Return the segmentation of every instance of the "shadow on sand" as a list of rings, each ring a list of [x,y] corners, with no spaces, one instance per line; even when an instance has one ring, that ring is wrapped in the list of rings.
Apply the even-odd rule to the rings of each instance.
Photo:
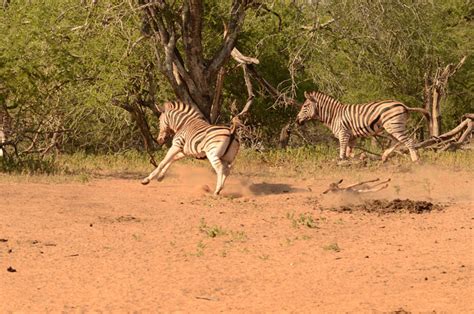
[[[304,189],[296,188],[295,188],[288,184],[280,183],[269,183],[263,182],[261,183],[257,183],[249,185],[249,190],[255,195],[264,195],[279,194],[292,193],[304,191]]]

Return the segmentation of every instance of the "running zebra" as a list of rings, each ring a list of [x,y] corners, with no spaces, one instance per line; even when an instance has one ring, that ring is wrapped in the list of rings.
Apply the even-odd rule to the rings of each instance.
[[[223,126],[217,126],[209,124],[204,117],[201,112],[194,107],[179,101],[175,102],[165,102],[164,109],[160,117],[160,129],[158,141],[161,146],[164,143],[167,137],[173,135],[172,144],[165,157],[154,171],[149,174],[146,178],[142,180],[142,184],[147,185],[156,175],[158,182],[162,180],[167,170],[173,162],[187,156],[202,159],[207,158],[216,172],[217,176],[217,182],[214,194],[218,195],[222,189],[226,179],[230,172],[230,167],[238,152],[240,145],[234,134],[235,129]]]
[[[430,116],[429,111],[419,108],[410,108],[400,102],[393,100],[387,100],[374,102],[363,104],[351,105],[343,104],[337,100],[329,96],[319,92],[305,93],[305,101],[297,117],[296,122],[300,125],[309,120],[315,119],[320,121],[330,128],[334,135],[339,139],[340,148],[339,159],[346,159],[346,156],[351,155],[357,137],[366,137],[376,135],[384,129],[386,132],[408,148],[412,161],[417,161],[419,158],[414,146],[414,142],[409,136],[406,126],[409,111],[414,111],[423,113],[429,122]],[[385,161],[392,151],[400,144],[399,143],[386,150],[382,156],[382,161]]]

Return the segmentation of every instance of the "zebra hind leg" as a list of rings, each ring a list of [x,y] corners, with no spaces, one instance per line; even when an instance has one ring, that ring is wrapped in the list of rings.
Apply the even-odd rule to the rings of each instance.
[[[414,144],[412,139],[408,137],[407,131],[403,132],[405,133],[393,133],[391,134],[398,142],[390,148],[385,151],[382,156],[382,161],[385,162],[388,157],[396,148],[402,144],[406,146],[409,151],[411,159],[413,162],[417,162],[419,159],[418,153],[414,147]]]
[[[231,164],[226,161],[222,160],[221,161],[223,165],[222,185],[222,188],[224,185],[226,180],[230,173],[231,165]]]
[[[216,188],[214,194],[214,195],[218,196],[221,190],[222,190],[225,179],[224,176],[225,168],[223,163],[220,158],[213,153],[209,152],[210,153],[206,153],[208,159],[214,169],[216,173],[217,179]]]
[[[356,141],[354,137],[351,137],[349,140],[346,150],[346,154],[347,158],[354,158],[355,156],[354,149]]]
[[[340,147],[339,158],[341,160],[345,160],[347,157],[346,153],[347,151],[350,138],[350,135],[344,132],[345,133],[340,134],[339,137],[339,143]]]
[[[411,160],[414,162],[418,162],[419,160],[419,156],[416,150],[413,146],[413,144],[409,146],[406,147],[409,149]]]
[[[412,162],[417,162],[419,161],[419,157],[417,152],[415,148],[414,147],[414,143],[413,139],[408,136],[407,132],[404,133],[399,135],[395,134],[392,135],[403,144],[406,146],[409,151]]]

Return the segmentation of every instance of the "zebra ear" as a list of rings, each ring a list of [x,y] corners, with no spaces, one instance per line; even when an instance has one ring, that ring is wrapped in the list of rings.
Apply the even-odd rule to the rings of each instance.
[[[308,92],[306,90],[304,93],[304,97],[307,99],[309,99],[310,96]]]
[[[164,103],[163,106],[163,112],[167,111],[165,110],[170,110],[174,108],[174,103],[170,101],[168,101]]]
[[[165,112],[164,111],[164,108],[160,106],[157,104],[155,104],[155,108],[161,113]]]

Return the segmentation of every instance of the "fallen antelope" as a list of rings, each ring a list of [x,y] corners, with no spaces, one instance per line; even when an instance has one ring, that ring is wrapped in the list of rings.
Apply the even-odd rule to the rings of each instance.
[[[388,182],[392,181],[390,178],[384,181],[379,182],[379,178],[376,179],[364,181],[350,185],[346,187],[342,187],[338,186],[344,181],[341,179],[335,183],[331,183],[328,189],[321,194],[326,194],[329,192],[338,192],[361,193],[376,192],[388,187]],[[378,182],[378,183],[371,187],[366,184],[375,182]]]

